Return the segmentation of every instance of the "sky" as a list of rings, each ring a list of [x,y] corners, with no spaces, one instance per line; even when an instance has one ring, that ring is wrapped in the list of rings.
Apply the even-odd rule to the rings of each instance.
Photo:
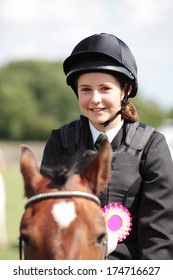
[[[141,96],[152,100],[164,109],[173,109],[173,92],[172,88],[173,76],[173,0],[85,0],[0,0],[0,67],[17,60],[36,59],[55,61],[63,60],[69,55],[76,44],[86,37],[94,34],[103,32],[113,34],[121,39],[128,45],[135,56],[138,68],[138,73],[139,89]]]

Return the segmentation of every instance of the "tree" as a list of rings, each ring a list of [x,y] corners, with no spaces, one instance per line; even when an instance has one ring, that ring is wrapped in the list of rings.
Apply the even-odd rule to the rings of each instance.
[[[80,112],[77,99],[71,88],[66,85],[65,76],[63,71],[61,62],[31,61],[20,61],[11,63],[1,68],[0,69],[0,139],[19,140],[46,140],[50,133],[51,129],[60,127],[63,124],[73,120],[79,118]],[[172,112],[165,112],[160,109],[158,105],[152,102],[139,98],[139,95],[131,101],[136,105],[139,114],[140,120],[157,128],[165,117],[169,116],[173,116]]]
[[[11,139],[16,140],[23,139],[27,140],[32,139],[47,139],[51,129],[54,127],[59,127],[62,123],[67,122],[72,119],[78,117],[79,113],[76,106],[76,97],[70,92],[70,88],[65,85],[65,76],[63,77],[62,67],[61,63],[54,63],[35,61],[25,61],[23,62],[18,62],[12,63],[1,69],[0,70],[0,130],[0,135],[1,139]]]

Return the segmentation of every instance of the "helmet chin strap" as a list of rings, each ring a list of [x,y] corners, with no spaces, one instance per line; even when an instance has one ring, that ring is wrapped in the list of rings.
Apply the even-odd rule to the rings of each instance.
[[[103,123],[100,124],[102,125],[104,125],[102,126],[107,127],[112,121],[118,117],[118,115],[122,113],[125,109],[129,96],[129,93],[128,95],[130,85],[127,84],[127,85],[125,89],[125,94],[123,100],[122,99],[121,109],[117,111],[117,113],[111,118]]]
[[[103,123],[100,124],[103,125],[105,127],[107,127],[112,121],[118,117],[118,115],[122,113],[122,106],[121,109],[117,111],[117,113],[111,118]]]

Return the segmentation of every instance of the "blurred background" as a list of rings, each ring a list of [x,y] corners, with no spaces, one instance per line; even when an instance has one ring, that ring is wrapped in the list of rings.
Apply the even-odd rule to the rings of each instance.
[[[1,40],[0,47],[0,149],[3,156],[3,167],[0,171],[4,179],[3,195],[4,199],[1,205],[5,205],[5,218],[3,222],[5,229],[4,235],[0,236],[0,259],[18,259],[18,245],[19,225],[24,206],[23,189],[23,183],[20,173],[19,163],[20,155],[20,145],[24,143],[29,145],[36,155],[39,165],[45,143],[52,129],[79,117],[78,103],[71,89],[66,85],[62,65],[64,59],[69,56],[74,46],[82,39],[95,33],[112,33],[127,43],[135,56],[138,67],[139,89],[138,96],[133,100],[139,113],[140,121],[148,123],[164,133],[173,156],[173,95],[172,91],[173,43],[172,29],[173,23],[173,0],[147,0],[143,1],[133,0],[97,0],[93,1],[73,0],[0,0],[0,36]]]

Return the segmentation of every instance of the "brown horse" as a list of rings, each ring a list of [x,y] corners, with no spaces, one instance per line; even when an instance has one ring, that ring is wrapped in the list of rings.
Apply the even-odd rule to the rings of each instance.
[[[81,174],[75,173],[69,176],[62,189],[58,188],[50,179],[41,175],[38,169],[35,157],[31,150],[26,146],[22,146],[21,165],[21,171],[24,179],[25,191],[25,195],[28,199],[25,206],[25,211],[21,221],[20,230],[20,256],[22,259],[22,244],[24,241],[24,259],[46,259],[71,260],[102,259],[104,245],[106,238],[106,231],[105,222],[100,208],[98,195],[105,191],[110,178],[111,153],[111,149],[106,139],[103,142],[103,148],[91,158],[83,169]]]

